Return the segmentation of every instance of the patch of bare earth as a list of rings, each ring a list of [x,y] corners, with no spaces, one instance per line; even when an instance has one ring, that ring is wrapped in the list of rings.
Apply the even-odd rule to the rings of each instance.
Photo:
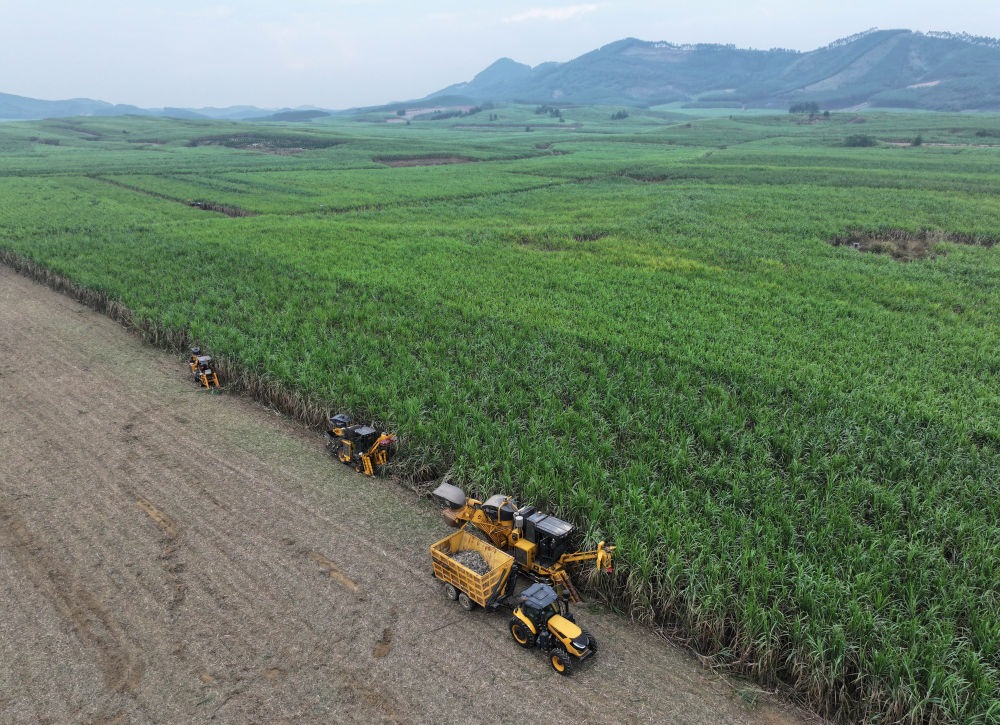
[[[982,144],[954,143],[935,142],[923,142],[919,145],[925,147],[954,148],[996,148],[996,145]],[[897,147],[909,147],[914,145],[913,140],[907,141],[883,141],[887,145]]]
[[[939,245],[946,243],[991,247],[997,244],[998,239],[992,238],[930,230],[915,232],[897,229],[875,231],[851,230],[842,235],[835,236],[830,242],[833,246],[843,246],[850,247],[859,251],[886,255],[903,262],[933,257],[946,253],[946,249]]]
[[[602,643],[601,653],[568,679],[553,673],[540,654],[519,649],[506,632],[507,615],[465,611],[446,599],[430,572],[429,545],[449,532],[430,503],[385,480],[368,479],[330,459],[319,436],[247,400],[199,389],[192,383],[185,361],[144,346],[112,321],[0,265],[0,382],[0,693],[0,722],[304,722],[373,723],[523,722],[534,713],[546,721],[618,723],[803,723],[802,714],[763,695],[753,707],[755,689],[701,668],[695,658],[594,604],[581,606],[580,618]]]

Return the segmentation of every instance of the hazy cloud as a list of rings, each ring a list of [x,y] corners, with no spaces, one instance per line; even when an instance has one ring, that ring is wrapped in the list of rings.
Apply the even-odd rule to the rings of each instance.
[[[505,18],[504,23],[517,23],[538,20],[554,22],[570,20],[597,11],[601,6],[597,4],[584,4],[579,5],[549,8],[532,8],[524,12]]]

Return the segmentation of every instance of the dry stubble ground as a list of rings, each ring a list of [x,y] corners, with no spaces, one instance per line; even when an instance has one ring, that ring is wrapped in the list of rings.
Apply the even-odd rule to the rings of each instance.
[[[191,383],[183,361],[143,345],[115,323],[0,266],[0,722],[53,722],[462,722],[783,723],[803,721],[802,714],[768,699],[748,709],[733,683],[699,667],[694,658],[596,605],[584,605],[579,617],[602,643],[602,652],[568,679],[553,673],[541,655],[520,650],[507,635],[505,614],[466,613],[445,598],[430,574],[428,546],[448,532],[432,505],[388,481],[367,479],[329,459],[319,436],[247,400],[199,390]]]

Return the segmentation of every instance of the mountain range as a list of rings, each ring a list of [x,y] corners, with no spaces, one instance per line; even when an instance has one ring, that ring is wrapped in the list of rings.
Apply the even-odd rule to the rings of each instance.
[[[675,103],[688,108],[757,108],[786,110],[792,105],[806,103],[824,109],[890,108],[947,111],[1000,111],[1000,40],[956,33],[871,29],[807,52],[784,49],[756,50],[716,44],[680,45],[629,38],[609,44],[565,63],[550,62],[533,67],[503,57],[466,82],[454,84],[424,98],[386,107],[409,105],[470,105],[511,102],[563,105],[590,104],[644,107]],[[308,120],[328,113],[319,108],[264,110],[250,106],[192,109],[170,108],[148,109],[87,99],[47,101],[0,93],[0,120],[23,120],[55,117],[132,114],[239,120]]]
[[[330,114],[318,108],[268,110],[249,105],[233,106],[222,108],[204,108],[194,109],[165,107],[150,109],[124,104],[113,104],[102,101],[85,98],[62,100],[43,100],[8,94],[0,93],[0,120],[29,120],[63,117],[141,115],[191,119],[258,120],[277,121],[302,121]]]
[[[786,110],[795,103],[815,103],[821,108],[834,110],[861,107],[901,108],[951,111],[1000,109],[1000,41],[961,34],[872,29],[805,53],[786,49],[754,50],[711,44],[684,45],[623,39],[564,63],[548,63],[532,68],[507,58],[496,61],[469,82],[452,85],[430,96],[477,101],[644,106],[678,103],[691,107],[773,108]]]

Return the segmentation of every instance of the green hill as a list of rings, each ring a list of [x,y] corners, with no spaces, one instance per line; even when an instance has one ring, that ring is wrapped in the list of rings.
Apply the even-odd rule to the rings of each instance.
[[[725,106],[785,109],[798,102],[815,102],[824,108],[839,109],[859,106],[935,110],[997,110],[1000,106],[1000,42],[993,39],[947,33],[920,33],[907,30],[869,30],[812,51],[738,49],[731,45],[679,45],[663,42],[648,42],[631,38],[612,43],[566,63],[549,63],[531,70],[507,58],[497,62],[467,83],[450,86],[433,96],[459,94],[476,101],[521,101],[538,103],[593,104],[644,106],[677,103],[693,106]]]

